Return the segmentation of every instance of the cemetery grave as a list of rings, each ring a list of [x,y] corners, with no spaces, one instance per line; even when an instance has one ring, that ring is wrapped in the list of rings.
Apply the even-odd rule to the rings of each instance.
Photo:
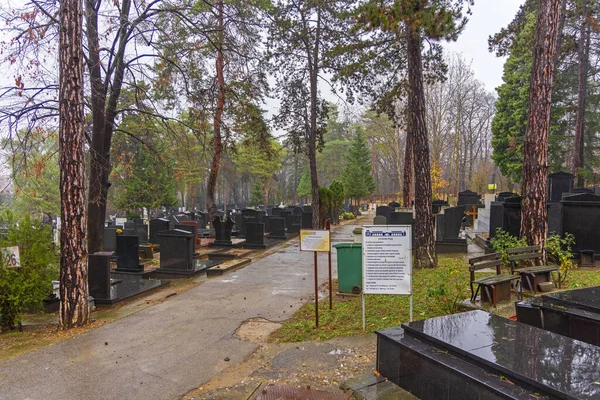
[[[439,214],[435,214],[435,240],[436,252],[441,253],[467,253],[468,246],[466,238],[461,238],[460,233],[465,213],[465,206],[459,206],[455,207],[443,207]]]
[[[114,271],[122,274],[145,275],[151,272],[145,270],[145,265],[151,263],[153,260],[148,260],[140,263],[139,250],[139,237],[130,235],[121,234],[116,237],[117,246],[116,253],[116,257],[117,267]]]
[[[244,248],[253,249],[265,249],[273,246],[281,242],[283,240],[269,237],[265,237],[265,224],[261,223],[245,222],[246,234],[246,240],[243,245]]]
[[[423,400],[452,399],[499,399],[503,398],[520,399],[589,399],[600,398],[600,386],[593,383],[600,381],[600,365],[596,362],[600,357],[600,347],[576,340],[524,323],[507,319],[482,311],[478,310],[407,323],[399,327],[376,331],[378,337],[376,369],[386,378]]]
[[[145,279],[141,275],[123,274],[115,271],[111,272],[110,260],[111,252],[100,252],[89,255],[88,260],[88,271],[89,293],[94,299],[95,305],[112,305],[117,303],[149,292],[162,287],[168,285],[169,281],[153,279]]]

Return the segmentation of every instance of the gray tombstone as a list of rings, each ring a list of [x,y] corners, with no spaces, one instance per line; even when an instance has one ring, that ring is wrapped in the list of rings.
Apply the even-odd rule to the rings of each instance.
[[[387,225],[387,219],[385,216],[381,215],[376,215],[378,216],[374,217],[373,222],[374,225]],[[378,208],[379,210],[379,207]]]

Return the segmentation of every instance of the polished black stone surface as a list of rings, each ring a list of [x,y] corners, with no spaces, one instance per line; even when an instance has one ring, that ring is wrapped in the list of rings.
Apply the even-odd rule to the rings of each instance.
[[[302,215],[302,229],[311,229],[312,227],[312,215],[313,217],[312,211],[310,212],[303,212]]]
[[[480,199],[480,195],[475,192],[468,190],[464,190],[466,191],[459,192],[458,195],[457,205],[459,206],[466,205],[474,205],[478,204]]]
[[[116,239],[117,235],[116,230],[118,229],[116,228],[113,227],[109,228],[104,228],[103,246],[103,250],[106,251],[115,251],[117,247]]]
[[[97,298],[109,298],[110,296],[111,279],[110,264],[110,258],[113,252],[99,252],[88,255],[88,283],[90,296]]]
[[[179,269],[170,269],[161,267],[153,271],[153,277],[163,279],[171,279],[186,278],[205,273],[207,269],[222,263],[222,261],[214,260],[205,260],[193,259],[190,268],[185,270]]]
[[[295,215],[293,214],[286,217],[286,224],[289,233],[299,233],[302,227],[302,215]]]
[[[502,228],[506,232],[515,237],[520,237],[521,215],[521,196],[515,196],[508,198],[504,201]]]
[[[265,240],[265,227],[264,223],[252,222],[245,222],[246,230],[246,244],[255,245],[263,245]]]
[[[430,342],[444,351],[444,349],[498,371],[512,381],[519,381],[537,388],[544,393],[567,399],[600,399],[600,361],[600,347],[595,346],[528,325],[510,320],[478,310],[403,324],[407,333],[414,337]]]
[[[164,269],[188,271],[193,269],[193,259],[194,249],[193,234],[188,231],[177,229],[164,231],[157,234],[161,249],[160,256],[160,268]],[[190,225],[186,228],[193,228]]]
[[[143,272],[143,265],[140,265],[139,258],[139,237],[122,234],[117,236],[117,269],[133,272]]]
[[[579,289],[550,293],[543,295],[542,298],[544,304],[552,303],[568,307],[574,307],[596,313],[600,313],[600,286],[596,286],[594,287],[590,287]]]
[[[392,225],[411,225],[411,227],[414,223],[413,213],[411,212],[392,212],[390,215],[390,219],[388,219],[389,224]]]
[[[573,175],[569,173],[563,172],[556,172],[548,175],[548,202],[557,202],[561,200],[563,193],[567,193],[570,192],[573,186]]]
[[[572,247],[573,252],[577,253],[582,250],[590,249],[598,253],[600,252],[600,231],[598,228],[598,221],[600,221],[600,197],[593,194],[584,193],[565,197],[561,200],[562,207],[561,236],[568,232],[574,235],[575,239],[575,243]]]
[[[229,218],[224,222],[218,217],[213,220],[213,225],[215,232],[215,242],[212,244],[219,245],[232,245],[231,237],[231,233],[234,225],[234,222]]]
[[[150,280],[141,278],[140,276],[124,274],[114,272],[110,275],[115,279],[119,280],[122,282],[110,286],[110,298],[95,298],[95,304],[114,304],[119,302],[145,293],[169,284],[169,281],[159,280]]]
[[[169,230],[170,224],[170,220],[162,218],[157,219],[153,219],[149,221],[150,227],[150,234],[149,241],[154,244],[158,244],[158,240],[157,236],[156,236],[158,232]]]
[[[391,220],[391,214],[394,210],[391,207],[387,206],[378,206],[376,209],[376,216],[382,216],[386,217],[386,220],[389,221]]]

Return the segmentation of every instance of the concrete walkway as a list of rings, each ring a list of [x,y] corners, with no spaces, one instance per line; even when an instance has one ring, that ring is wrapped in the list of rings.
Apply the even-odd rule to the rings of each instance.
[[[52,346],[0,363],[0,399],[14,400],[21,399],[68,400],[103,399],[176,399],[216,377],[226,368],[242,361],[256,350],[256,344],[237,339],[233,334],[245,320],[258,317],[273,321],[286,320],[305,303],[314,292],[313,267],[313,253],[299,253],[298,238],[292,244],[237,271],[210,280],[199,286],[128,317]],[[334,228],[333,242],[351,242],[353,228],[371,221],[364,218],[350,224]],[[327,255],[319,254],[319,279],[321,283],[327,280]],[[334,249],[332,264],[335,272],[336,261]]]

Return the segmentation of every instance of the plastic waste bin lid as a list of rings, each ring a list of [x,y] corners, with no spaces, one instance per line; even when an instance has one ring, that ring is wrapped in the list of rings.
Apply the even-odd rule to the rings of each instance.
[[[339,244],[334,244],[333,247],[337,249],[344,248],[362,248],[362,244],[360,243],[337,243]]]

